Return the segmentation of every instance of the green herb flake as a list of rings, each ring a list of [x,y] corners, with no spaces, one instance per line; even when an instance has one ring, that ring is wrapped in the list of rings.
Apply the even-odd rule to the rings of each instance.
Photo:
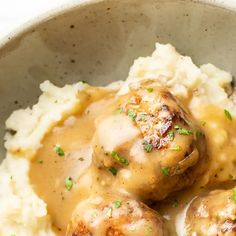
[[[192,135],[193,133],[193,131],[182,128],[183,129],[179,129],[178,131],[180,135]]]
[[[148,114],[142,113],[140,116],[141,121],[146,122],[147,121],[146,116]]]
[[[181,146],[177,145],[170,147],[170,150],[176,151],[180,151],[181,150]]]
[[[72,189],[73,185],[73,181],[71,177],[67,177],[65,180],[65,186],[68,191],[70,191]]]
[[[148,153],[150,153],[153,149],[153,145],[149,143],[148,143],[145,139],[142,143],[144,150]]]
[[[231,174],[229,174],[229,178],[230,180],[234,180],[234,176]]]
[[[114,116],[115,115],[116,115],[120,114],[124,112],[123,108],[120,107],[116,109],[113,111]]]
[[[11,182],[13,180],[13,176],[11,174],[10,178]]]
[[[233,190],[233,197],[235,204],[236,202],[236,186]]]
[[[113,211],[112,207],[109,207],[107,213],[106,214],[110,219],[112,216],[112,211]]]
[[[195,133],[197,138],[200,138],[205,136],[203,132],[199,131],[196,131]]]
[[[227,118],[231,121],[232,121],[232,116],[230,112],[228,110],[224,109],[224,113]]]
[[[120,208],[122,204],[122,202],[118,200],[113,202],[115,208]]]
[[[162,174],[166,176],[169,176],[170,174],[170,168],[168,167],[161,167]]]
[[[169,139],[172,141],[174,140],[175,136],[175,135],[174,131],[169,131],[168,134]]]
[[[120,155],[115,151],[112,151],[111,155],[113,159],[126,166],[130,165],[129,164],[129,161],[125,158]]]
[[[153,231],[153,227],[149,226],[146,228],[146,230],[148,233],[152,233]]]
[[[61,147],[60,145],[56,145],[55,148],[55,152],[56,152],[58,156],[64,156],[65,155],[64,151]]]
[[[113,174],[111,175],[116,176],[118,171],[115,167],[110,167],[108,170]]]
[[[201,123],[202,126],[205,126],[206,124],[205,120],[204,122],[203,120]]]
[[[192,135],[193,133],[193,131],[189,130],[186,129],[179,126],[180,125],[175,125],[174,127],[178,132],[180,135]]]
[[[147,88],[147,90],[150,94],[151,93],[153,92],[153,88]]]
[[[179,204],[178,200],[175,199],[172,205],[173,208],[177,208],[179,205]]]
[[[84,161],[84,159],[85,158],[81,157],[77,159],[80,161]]]
[[[132,121],[135,121],[135,119],[137,116],[137,114],[135,113],[136,112],[130,109],[128,111],[128,116],[131,120],[132,118]]]
[[[43,160],[38,160],[39,165],[40,164],[43,164]]]

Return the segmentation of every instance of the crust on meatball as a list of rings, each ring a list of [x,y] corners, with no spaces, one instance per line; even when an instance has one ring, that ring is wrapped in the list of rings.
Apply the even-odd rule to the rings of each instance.
[[[163,236],[167,234],[162,217],[156,212],[140,202],[121,195],[114,194],[103,194],[100,196],[94,196],[78,204],[77,208],[74,212],[70,223],[68,226],[67,236],[120,236],[143,235],[144,232],[151,236]]]
[[[112,104],[107,113],[96,119],[96,132],[93,139],[94,149],[93,163],[101,170],[107,171],[111,168],[118,170],[113,182],[115,186],[118,186],[131,193],[140,197],[141,200],[162,200],[171,193],[191,185],[196,181],[197,177],[203,173],[207,167],[208,156],[206,150],[205,135],[188,112],[183,109],[179,101],[176,100],[167,89],[149,83],[135,89],[131,89],[129,93],[118,97],[116,102]]]
[[[212,236],[236,236],[236,204],[234,198],[234,188],[229,190],[215,190],[207,194],[198,197],[192,201],[186,213],[185,226],[186,236],[194,235],[203,236],[207,235]]]

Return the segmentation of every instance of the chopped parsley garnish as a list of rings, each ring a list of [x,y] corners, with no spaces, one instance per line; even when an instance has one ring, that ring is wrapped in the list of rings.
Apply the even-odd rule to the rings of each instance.
[[[153,232],[153,227],[149,226],[146,228],[147,233],[148,232],[149,233]]]
[[[235,204],[236,202],[236,186],[233,190],[233,197]]]
[[[186,129],[179,126],[180,125],[175,125],[174,127],[178,132],[180,135],[192,135],[193,133],[193,131],[189,130]]]
[[[153,88],[147,88],[147,90],[149,93],[153,92]]]
[[[230,112],[228,110],[224,109],[225,116],[231,121],[232,121],[232,116]]]
[[[68,191],[70,191],[72,189],[73,185],[73,181],[71,177],[67,177],[65,180],[65,186]]]
[[[85,158],[81,157],[77,159],[80,161],[84,161],[84,159]]]
[[[140,113],[140,117],[141,121],[146,122],[147,121],[146,116],[147,114],[146,113],[142,113],[141,115]]]
[[[55,148],[55,152],[56,152],[58,156],[64,156],[65,155],[64,151],[61,147],[60,145],[56,145]]]
[[[111,155],[113,159],[126,166],[130,165],[129,164],[129,161],[125,158],[120,155],[115,151],[112,151]]]
[[[229,178],[230,180],[234,180],[234,176],[231,174],[229,174]]]
[[[199,138],[200,138],[205,136],[203,132],[199,131],[196,131],[196,137]]]
[[[111,175],[116,176],[118,171],[115,167],[110,167],[108,170],[113,174]]]
[[[135,119],[137,116],[137,114],[135,113],[136,112],[130,109],[128,111],[128,117],[132,119],[132,121],[135,121]]]
[[[110,206],[106,214],[109,218],[112,217],[112,208]]]
[[[43,160],[38,160],[39,165],[40,164],[43,164]]]
[[[116,115],[120,114],[124,112],[123,108],[120,107],[116,109],[113,111],[114,116],[115,115]]]
[[[202,126],[205,126],[207,124],[205,123],[207,122],[203,121],[201,122]]]
[[[113,203],[115,208],[120,208],[122,204],[122,202],[117,200],[118,201],[114,201]]]
[[[150,153],[153,149],[153,145],[149,143],[145,140],[142,142],[144,150],[148,153]]]
[[[168,167],[161,167],[161,172],[162,170],[163,175],[168,176],[170,175],[170,168]]]
[[[169,139],[172,141],[174,140],[175,136],[175,135],[174,131],[169,131],[168,134]]]
[[[178,145],[174,145],[176,146],[170,147],[170,150],[176,151],[180,151],[181,149],[182,148]]]
[[[179,205],[178,199],[177,201],[175,198],[173,205],[172,203],[172,207],[177,208]]]

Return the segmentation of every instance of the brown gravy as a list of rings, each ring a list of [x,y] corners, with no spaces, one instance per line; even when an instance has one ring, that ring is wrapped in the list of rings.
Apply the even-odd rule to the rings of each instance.
[[[92,89],[80,94],[81,101],[85,102],[84,108],[79,114],[70,117],[56,127],[48,134],[47,134],[42,143],[42,147],[38,151],[36,156],[31,164],[30,173],[31,182],[36,192],[47,204],[49,213],[52,219],[53,225],[58,235],[64,235],[68,223],[73,210],[80,199],[87,197],[91,186],[91,176],[88,170],[90,166],[92,158],[92,150],[90,144],[90,142],[94,132],[94,119],[103,112],[105,108],[109,103],[113,94],[114,93],[99,89],[94,90]],[[65,186],[65,180],[67,177],[71,177],[73,181],[73,187],[69,192]],[[58,145],[64,150],[64,156],[59,156],[55,150],[56,145]]]
[[[86,91],[81,93],[80,96],[84,106],[79,113],[73,116],[69,117],[47,134],[42,143],[42,147],[39,149],[30,169],[30,179],[35,191],[46,203],[57,235],[64,235],[73,210],[78,202],[82,199],[87,198],[92,190],[92,172],[91,168],[92,155],[91,140],[95,129],[94,124],[94,119],[105,111],[107,106],[114,100],[114,93],[104,89],[98,89],[91,88]],[[215,160],[211,162],[207,172],[195,185],[188,189],[175,194],[171,197],[159,203],[155,207],[165,218],[171,235],[175,235],[175,225],[176,217],[185,207],[190,200],[197,195],[210,189],[220,187],[221,182],[232,181],[232,177],[236,179],[234,175],[236,162],[235,152],[236,148],[236,135],[234,132],[236,129],[236,121],[227,120],[222,109],[214,106],[201,107],[193,115],[201,122],[207,138],[207,142],[210,158]],[[65,179],[70,176],[73,181],[73,188],[69,191],[65,186]],[[55,151],[55,145],[59,145],[64,151],[64,156],[59,156]]]

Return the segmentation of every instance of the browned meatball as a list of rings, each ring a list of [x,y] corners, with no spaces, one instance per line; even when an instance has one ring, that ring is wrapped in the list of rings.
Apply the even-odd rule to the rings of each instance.
[[[229,190],[215,190],[204,196],[198,197],[192,201],[188,209],[186,214],[185,225],[186,236],[190,236],[194,235],[201,236],[236,236],[236,188]]]
[[[166,231],[164,228],[164,224],[160,215],[142,203],[132,199],[123,196],[107,194],[103,194],[100,196],[94,196],[78,204],[76,209],[73,214],[72,219],[68,227],[67,236],[137,236],[162,236],[167,235]]]
[[[94,146],[94,163],[99,169],[108,170],[113,170],[114,178],[112,182],[116,186],[125,190],[141,198],[141,200],[159,200],[163,199],[172,192],[183,188],[192,184],[201,173],[203,173],[207,166],[207,156],[206,151],[205,136],[189,114],[182,109],[178,101],[165,89],[149,83],[136,89],[132,89],[128,94],[118,97],[115,103],[111,105],[107,112],[96,119],[96,132],[93,140]]]

